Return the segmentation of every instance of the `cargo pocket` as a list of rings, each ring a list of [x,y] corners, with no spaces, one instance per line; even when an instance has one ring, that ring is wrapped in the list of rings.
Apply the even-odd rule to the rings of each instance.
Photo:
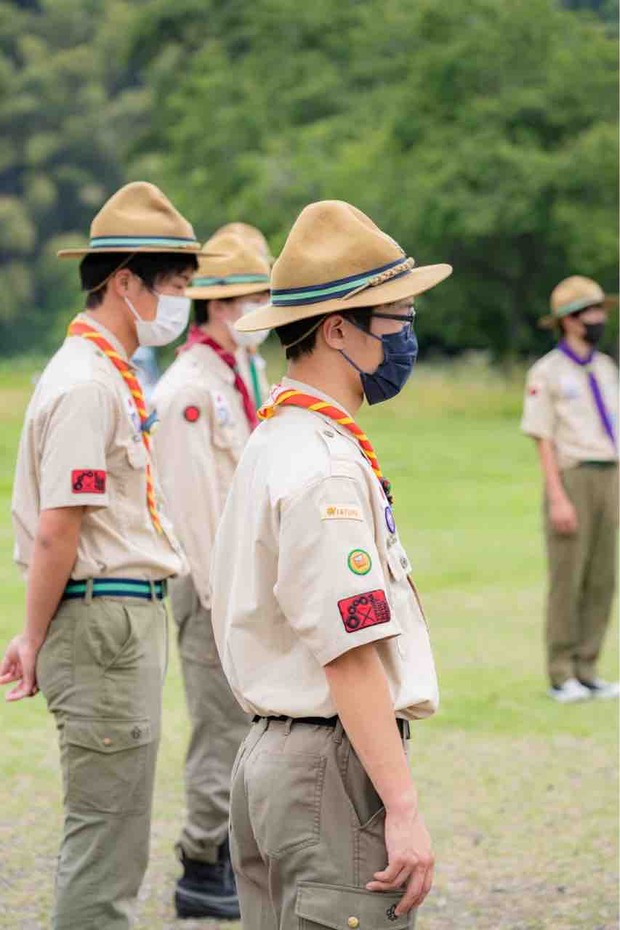
[[[136,814],[145,812],[150,803],[152,788],[152,766],[147,767],[147,761],[152,752],[152,735],[150,721],[144,718],[129,720],[109,720],[82,718],[72,718],[64,723],[64,741],[66,745],[67,789],[67,808],[74,811],[94,811],[113,814]]]
[[[400,917],[395,914],[396,907],[403,896],[403,892],[393,892],[387,893],[369,892],[365,889],[306,882],[300,882],[298,886],[295,911],[298,930],[346,930],[358,928],[362,930],[407,930],[414,927],[415,919],[415,912]]]

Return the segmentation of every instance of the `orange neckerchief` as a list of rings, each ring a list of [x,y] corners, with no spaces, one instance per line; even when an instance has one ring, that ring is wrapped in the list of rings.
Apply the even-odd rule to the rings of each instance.
[[[159,533],[163,532],[158,512],[152,470],[150,460],[150,438],[148,430],[145,425],[148,419],[148,414],[141,386],[132,368],[126,360],[122,358],[114,348],[100,332],[84,320],[77,318],[70,323],[67,336],[77,336],[90,340],[104,353],[124,379],[129,389],[140,420],[142,440],[149,457],[146,466],[146,493],[147,505],[155,530]]]
[[[287,389],[280,385],[275,388],[270,399],[258,412],[259,420],[266,420],[275,415],[278,406],[295,406],[321,413],[347,429],[354,436],[378,479],[390,504],[392,503],[391,484],[384,476],[380,467],[377,455],[368,437],[348,414],[343,410],[315,396],[304,393],[296,389]]]

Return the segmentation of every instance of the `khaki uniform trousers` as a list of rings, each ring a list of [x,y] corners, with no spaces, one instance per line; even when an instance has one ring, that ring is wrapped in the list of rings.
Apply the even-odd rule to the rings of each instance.
[[[384,835],[385,810],[340,724],[330,727],[262,719],[253,725],[240,750],[233,772],[231,799],[231,855],[239,892],[243,930],[322,930],[326,928],[358,928],[362,930],[403,930],[414,926],[415,914],[398,918],[393,911],[403,894],[367,892],[363,886],[388,864]]]
[[[170,586],[172,610],[177,623],[179,650],[187,704],[191,723],[191,735],[185,763],[185,782],[187,814],[178,845],[188,858],[213,864],[218,861],[218,849],[228,836],[231,771],[238,749],[248,731],[249,719],[235,699],[222,669],[213,634],[210,611],[202,606],[190,576],[172,580]]]
[[[567,536],[556,533],[550,523],[548,505],[545,506],[545,524],[549,574],[549,584],[547,604],[546,639],[549,678],[553,686],[559,686],[567,679],[574,676],[587,681],[595,677],[597,663],[609,621],[616,580],[616,554],[618,519],[618,467],[601,467],[584,464],[563,472],[562,479],[567,495],[575,507],[579,526],[575,535]]]
[[[53,930],[126,930],[148,860],[152,799],[160,728],[163,680],[165,675],[167,644],[167,613],[161,601],[130,598],[97,598],[89,602],[88,593],[84,600],[64,601],[53,620],[37,661],[37,681],[57,724],[64,793],[64,829],[57,870]]]

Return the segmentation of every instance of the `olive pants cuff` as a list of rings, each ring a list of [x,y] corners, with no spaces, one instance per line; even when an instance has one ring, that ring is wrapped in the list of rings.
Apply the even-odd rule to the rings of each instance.
[[[152,799],[160,728],[162,692],[167,647],[166,612],[162,602],[104,598],[91,601],[62,602],[37,660],[37,680],[57,725],[63,778],[65,819],[56,880],[52,930],[129,930],[131,914],[148,861]]]
[[[228,836],[231,770],[239,747],[248,731],[249,719],[235,699],[222,669],[213,634],[210,611],[202,606],[190,577],[175,580],[171,585],[171,605],[178,628],[178,639],[184,685],[191,726],[191,734],[185,762],[186,819],[177,846],[189,859],[214,863],[218,858],[219,848]]]
[[[616,555],[618,520],[618,473],[616,468],[602,469],[583,466],[565,470],[562,475],[564,487],[577,513],[578,531],[570,536],[557,534],[550,523],[548,505],[545,501],[545,531],[548,559],[549,581],[547,601],[546,632],[547,664],[551,684],[558,687],[571,676],[590,681],[596,674],[596,667],[609,621],[616,580]]]
[[[231,810],[231,856],[236,878],[244,930],[319,930],[336,927],[367,927],[376,930],[410,930],[415,924],[415,914],[397,918],[395,909],[403,893],[370,893],[364,888],[378,870],[386,868],[388,860],[385,843],[385,812],[379,797],[339,723],[335,728],[261,720],[253,725],[238,754],[232,777]]]

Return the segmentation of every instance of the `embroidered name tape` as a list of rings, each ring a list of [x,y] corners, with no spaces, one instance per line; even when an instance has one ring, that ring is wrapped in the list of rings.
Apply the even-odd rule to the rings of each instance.
[[[390,608],[384,590],[378,589],[338,601],[338,607],[347,633],[354,633],[371,626],[389,622],[391,618]]]
[[[84,470],[73,470],[71,473],[71,480],[72,492],[75,494],[104,494],[106,489],[106,471],[102,470]]]
[[[354,520],[363,521],[363,515],[360,507],[348,505],[329,504],[321,506],[320,511],[321,520],[341,519],[346,520]]]

